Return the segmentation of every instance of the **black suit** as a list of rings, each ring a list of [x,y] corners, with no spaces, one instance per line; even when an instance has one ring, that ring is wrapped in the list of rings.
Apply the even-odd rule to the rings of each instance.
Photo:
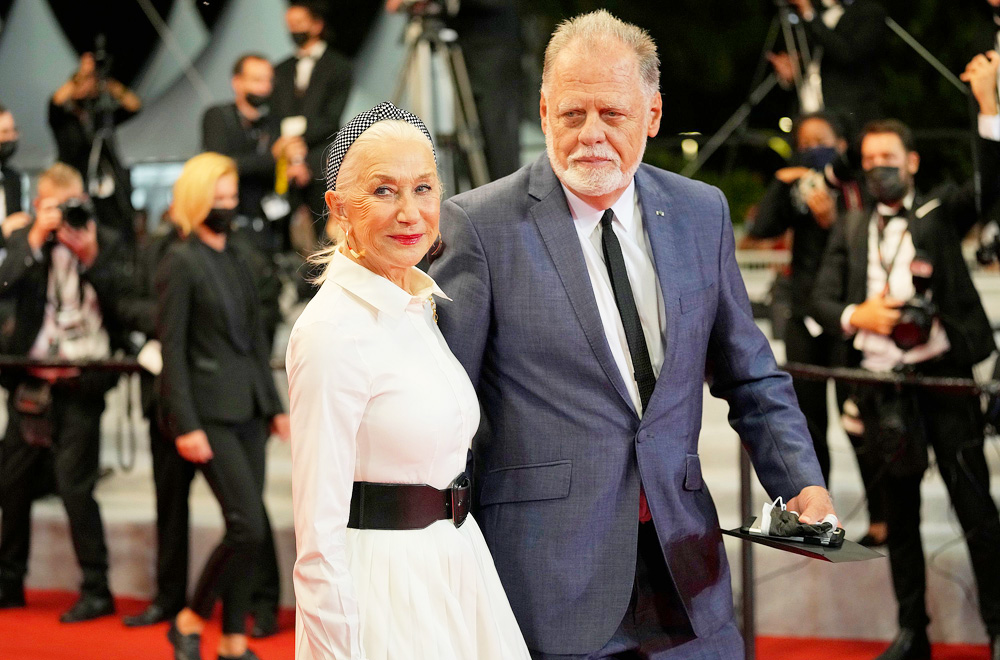
[[[9,167],[4,166],[0,168],[0,177],[5,195],[6,216],[23,210],[21,201],[23,192],[22,189],[21,172]],[[4,217],[0,217],[1,222]]]
[[[821,52],[821,72],[823,97],[826,110],[838,115],[844,123],[849,135],[853,135],[868,122],[881,117],[884,88],[880,67],[880,58],[888,36],[885,10],[873,0],[858,0],[845,6],[845,12],[833,30],[829,29],[818,14],[812,21],[806,22],[807,36],[814,55]],[[821,12],[822,7],[814,3]]]
[[[352,66],[349,60],[328,45],[324,53],[316,61],[307,87],[301,93],[296,89],[295,82],[297,58],[293,55],[275,66],[271,107],[272,115],[277,122],[286,117],[302,115],[307,119],[306,131],[303,137],[309,149],[307,163],[312,173],[313,180],[304,192],[306,201],[316,215],[323,216],[323,197],[325,190],[325,175],[322,159],[323,151],[332,141],[341,124],[341,116],[346,105],[352,84]]]
[[[50,464],[54,471],[57,490],[67,511],[74,548],[83,573],[82,593],[107,595],[107,553],[100,511],[92,493],[99,475],[100,421],[104,406],[104,394],[118,380],[115,374],[87,371],[78,377],[57,381],[52,387],[52,402],[47,417],[51,426],[52,448],[28,444],[22,431],[22,416],[15,408],[13,395],[19,385],[32,379],[25,371],[7,370],[0,376],[0,383],[8,392],[8,425],[0,462],[0,508],[3,512],[0,539],[0,581],[20,583],[26,574],[30,542],[30,511],[39,480],[45,481]],[[42,247],[42,258],[37,260],[27,241],[29,226],[12,233],[6,245],[7,256],[0,264],[1,296],[14,301],[16,312],[12,325],[4,326],[4,350],[11,355],[27,355],[42,328],[46,307],[52,244]],[[98,235],[99,254],[93,265],[79,276],[92,286],[97,295],[104,328],[108,331],[113,349],[125,346],[124,329],[116,314],[117,300],[128,295],[122,246],[112,231],[101,228]]]
[[[189,605],[204,618],[210,616],[218,593],[223,597],[223,633],[241,633],[257,580],[246,580],[246,566],[276,567],[272,533],[262,499],[264,480],[264,449],[267,438],[267,421],[282,410],[269,365],[270,343],[265,340],[259,302],[250,269],[230,241],[220,254],[193,236],[169,249],[156,274],[157,308],[157,336],[162,343],[164,364],[160,387],[166,436],[170,439],[201,428],[207,435],[214,457],[207,463],[199,465],[222,507],[226,525],[226,535],[210,557]]]
[[[926,589],[924,555],[919,532],[921,468],[926,465],[926,443],[934,447],[937,464],[966,537],[979,592],[981,614],[991,635],[1000,634],[1000,519],[989,493],[989,475],[983,452],[983,429],[978,398],[945,396],[922,389],[903,393],[904,405],[911,405],[909,445],[896,444],[896,456],[886,458],[879,475],[889,495],[888,512],[890,562],[901,627],[921,629],[928,623],[924,598]],[[962,256],[960,240],[977,219],[972,186],[948,186],[936,198],[941,204],[935,208],[915,201],[909,225],[915,250],[925,252],[934,268],[930,287],[952,349],[938,359],[916,365],[917,372],[929,376],[971,377],[971,366],[987,357],[995,348],[991,327]],[[847,305],[862,303],[867,297],[869,226],[872,209],[835,225],[814,291],[813,316],[831,332],[841,332],[840,319]],[[984,196],[985,207],[995,202],[1000,191],[1000,143],[982,140]],[[862,393],[861,408],[867,443],[872,448],[886,443],[879,435],[881,411],[875,406],[864,406]],[[851,349],[850,364],[858,364],[861,354]],[[869,400],[878,401],[879,392],[869,388]]]
[[[239,201],[238,211],[246,225],[246,230],[256,246],[267,255],[282,248],[282,237],[275,234],[261,207],[262,198],[274,191],[275,179],[275,162],[271,153],[271,148],[277,136],[277,129],[266,115],[255,121],[250,121],[241,115],[235,103],[227,103],[208,108],[202,117],[202,145],[204,150],[217,152],[230,157],[236,162],[240,180]]]

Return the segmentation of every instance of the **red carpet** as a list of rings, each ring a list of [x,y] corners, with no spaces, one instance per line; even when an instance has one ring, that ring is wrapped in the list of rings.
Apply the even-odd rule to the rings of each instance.
[[[172,658],[171,648],[166,638],[167,623],[145,628],[129,629],[122,625],[120,615],[139,613],[145,606],[144,602],[131,599],[117,599],[119,615],[67,626],[58,622],[58,615],[74,603],[75,595],[63,592],[33,591],[28,593],[28,608],[19,610],[0,611],[0,660],[168,660]],[[756,656],[761,660],[814,660],[818,658],[842,660],[871,660],[888,645],[883,642],[860,642],[771,638],[759,638]],[[264,660],[292,660],[294,653],[294,613],[286,610],[280,617],[281,631],[275,636],[265,640],[251,640],[251,647]],[[935,645],[934,660],[985,660],[989,657],[985,646]],[[205,660],[215,660],[215,648],[220,632],[217,616],[205,632],[202,647]]]

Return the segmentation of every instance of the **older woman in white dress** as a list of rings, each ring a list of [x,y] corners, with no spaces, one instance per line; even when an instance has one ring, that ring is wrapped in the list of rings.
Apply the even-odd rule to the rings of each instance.
[[[322,286],[293,327],[287,355],[292,434],[293,494],[297,555],[293,578],[297,605],[296,656],[299,660],[515,660],[530,658],[481,532],[467,511],[469,484],[463,473],[471,440],[479,424],[479,407],[473,386],[436,327],[433,296],[446,296],[416,265],[437,238],[441,189],[429,133],[417,117],[384,103],[356,117],[341,130],[326,157],[330,226],[344,237],[320,256]]]

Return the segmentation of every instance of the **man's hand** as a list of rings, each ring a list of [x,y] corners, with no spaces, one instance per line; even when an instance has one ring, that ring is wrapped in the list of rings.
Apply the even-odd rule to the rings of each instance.
[[[9,215],[5,218],[0,226],[0,232],[5,240],[14,232],[31,224],[31,217],[25,212],[17,212]]]
[[[282,442],[289,442],[291,438],[290,421],[289,414],[281,413],[271,418],[270,429],[271,434],[277,436]]]
[[[988,4],[989,4],[994,7],[1000,7],[1000,0],[987,0]]]
[[[889,335],[892,331],[899,319],[901,314],[898,308],[902,306],[904,302],[884,296],[878,296],[868,299],[856,307],[849,320],[850,324],[856,328],[873,332],[883,335]]]
[[[767,56],[769,61],[773,67],[778,78],[781,83],[786,86],[791,84],[795,78],[795,66],[788,53],[781,53],[768,53]]]
[[[972,92],[978,102],[981,114],[988,115],[995,115],[1000,114],[997,97],[997,74],[1000,67],[1000,55],[992,49],[985,54],[976,55],[967,65],[965,70],[960,76],[961,80],[970,84]]]
[[[30,229],[28,235],[28,241],[29,245],[33,251],[40,250],[48,238],[50,234],[58,229],[62,223],[62,214],[56,203],[47,203],[37,208],[35,220]]]
[[[814,188],[805,200],[817,224],[823,229],[827,229],[832,225],[836,218],[836,208],[832,197],[826,189],[820,188]]]
[[[807,174],[810,170],[809,168],[798,166],[781,168],[775,172],[775,177],[782,182],[788,185],[790,185],[797,181],[803,176]]]
[[[286,171],[286,175],[290,183],[294,183],[297,187],[301,188],[308,185],[312,177],[311,171],[306,164],[301,162],[294,165],[289,165]]]
[[[815,14],[811,0],[788,0],[789,3],[804,20],[810,21],[814,18]]]
[[[175,444],[181,457],[190,462],[197,463],[206,463],[214,457],[206,434],[203,430],[199,429],[179,436],[175,440]]]
[[[88,268],[92,266],[99,252],[96,223],[91,219],[84,228],[76,229],[64,224],[59,227],[56,235],[58,240],[73,252],[84,267]]]
[[[827,515],[836,515],[830,494],[825,488],[818,486],[810,486],[802,489],[800,493],[787,502],[786,509],[798,513],[800,522],[807,524],[820,524]],[[841,526],[838,519],[838,527]]]

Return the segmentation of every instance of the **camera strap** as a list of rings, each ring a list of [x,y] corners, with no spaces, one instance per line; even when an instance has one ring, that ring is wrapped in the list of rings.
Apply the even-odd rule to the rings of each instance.
[[[879,263],[886,275],[886,282],[883,294],[888,296],[890,284],[891,273],[902,250],[906,238],[910,233],[909,210],[906,215],[898,215],[888,219],[880,213],[878,213],[877,227],[877,250]],[[907,223],[901,235],[895,251],[890,260],[886,261],[883,251],[883,246],[885,230],[890,221],[898,218],[902,219]]]

